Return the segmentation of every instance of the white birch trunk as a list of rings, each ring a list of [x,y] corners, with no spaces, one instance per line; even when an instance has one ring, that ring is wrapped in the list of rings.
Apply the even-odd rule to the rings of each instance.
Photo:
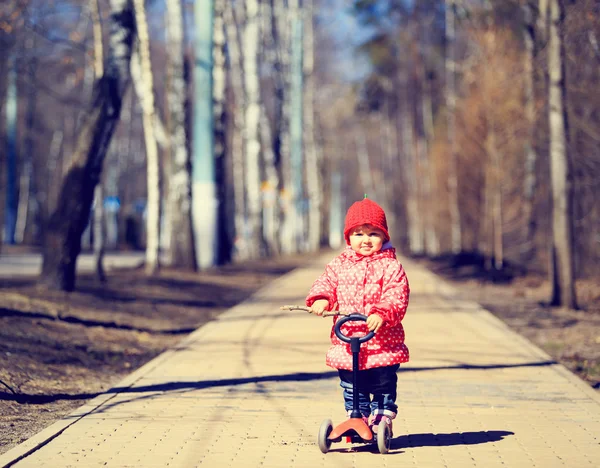
[[[171,266],[193,270],[197,268],[192,225],[192,196],[191,165],[186,136],[186,112],[185,108],[186,90],[186,85],[184,77],[184,24],[181,0],[166,0],[166,25],[167,45],[169,53],[167,92],[169,149],[171,157],[169,184],[168,203],[169,222],[166,228],[171,234],[168,246],[168,258]]]
[[[92,225],[93,225],[93,238],[94,260],[97,279],[105,282],[106,278],[103,262],[105,247],[104,222],[104,192],[102,179],[100,179],[94,193],[94,205]],[[96,79],[100,78],[104,72],[104,53],[102,31],[101,18],[99,8],[99,0],[89,0],[89,7],[92,24],[94,46],[93,69],[93,74]]]
[[[260,160],[261,146],[259,136],[259,127],[261,110],[260,103],[260,85],[258,73],[258,60],[260,32],[259,11],[259,0],[245,0],[246,8],[246,20],[243,37],[244,86],[246,95],[245,110],[245,125],[244,140],[246,163],[245,180],[246,184],[248,241],[249,258],[258,258],[262,252],[261,196],[260,191]]]
[[[572,181],[567,124],[564,49],[564,3],[560,0],[550,0],[550,19],[548,53],[549,85],[550,164],[553,208],[552,215],[553,234],[551,279],[552,283],[552,304],[575,309],[577,305],[575,291],[575,277],[573,264]]]
[[[146,225],[147,240],[146,249],[146,262],[145,269],[148,274],[153,274],[159,269],[159,243],[160,221],[160,173],[157,143],[154,130],[155,110],[150,52],[150,47],[148,29],[144,4],[144,0],[134,0],[134,5],[139,43],[137,51],[138,58],[132,57],[132,74],[142,109],[144,134],[146,149],[147,171],[147,192]],[[137,69],[136,62],[140,65],[139,74],[135,73]]]
[[[291,35],[290,50],[289,89],[288,93],[289,99],[289,126],[290,160],[291,170],[294,175],[291,188],[292,202],[295,208],[295,214],[293,220],[293,233],[294,251],[302,252],[307,250],[307,238],[306,229],[307,225],[306,212],[304,208],[305,198],[305,176],[306,176],[304,159],[303,120],[303,24],[298,0],[289,0],[288,5],[290,16],[290,31]]]
[[[314,118],[315,81],[314,72],[314,0],[306,0],[304,6],[305,12],[304,16],[305,20],[304,36],[305,40],[304,55],[305,94],[304,103],[304,115],[306,174],[306,185],[309,204],[308,211],[308,247],[310,251],[318,251],[320,242],[321,234],[322,184],[319,159],[316,144]]]
[[[283,253],[290,254],[298,251],[298,246],[295,238],[297,214],[293,197],[294,177],[291,162],[291,143],[290,128],[291,106],[290,96],[291,82],[290,78],[291,60],[291,22],[290,13],[285,4],[284,0],[274,0],[275,16],[279,33],[279,48],[283,97],[281,119],[279,126],[280,154],[282,181],[280,195],[280,199],[282,214],[282,223],[280,233],[280,244]]]

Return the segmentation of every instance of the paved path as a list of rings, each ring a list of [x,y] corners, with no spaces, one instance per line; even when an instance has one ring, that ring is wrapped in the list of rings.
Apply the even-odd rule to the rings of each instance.
[[[157,357],[112,389],[34,437],[0,457],[0,466],[35,467],[257,467],[362,467],[366,466],[471,467],[600,467],[600,398],[591,388],[474,303],[457,300],[452,289],[435,276],[410,262],[405,263],[412,289],[411,302],[405,323],[412,360],[400,370],[399,389],[400,415],[395,421],[391,453],[383,456],[364,445],[352,451],[346,443],[334,444],[330,453],[323,455],[314,443],[321,420],[331,417],[336,424],[345,418],[336,373],[323,365],[331,321],[303,313],[279,311],[280,304],[300,303],[315,277],[322,271],[325,257],[311,267],[299,269],[283,276],[245,302],[233,308],[189,336],[179,346]]]

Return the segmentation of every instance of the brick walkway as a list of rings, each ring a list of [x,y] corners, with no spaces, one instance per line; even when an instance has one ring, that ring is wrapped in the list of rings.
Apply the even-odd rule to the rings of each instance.
[[[164,467],[352,467],[356,466],[481,467],[600,467],[600,395],[476,304],[458,300],[450,286],[415,264],[404,262],[413,291],[405,325],[412,361],[401,368],[399,379],[399,416],[394,422],[394,437],[389,455],[380,455],[373,447],[336,444],[324,456],[316,446],[316,435],[322,419],[331,418],[335,425],[345,419],[336,372],[323,365],[331,321],[304,313],[279,311],[279,305],[301,303],[311,283],[322,270],[327,258],[323,258],[313,266],[292,271],[188,337],[178,347],[163,354],[129,376],[115,388],[0,457],[0,466],[35,467]]]

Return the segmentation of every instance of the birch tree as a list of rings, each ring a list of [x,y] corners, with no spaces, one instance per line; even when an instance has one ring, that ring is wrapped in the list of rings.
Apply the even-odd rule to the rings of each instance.
[[[70,291],[75,288],[76,278],[76,261],[81,249],[81,236],[88,221],[95,188],[100,178],[104,159],[120,114],[122,99],[128,83],[129,75],[129,66],[136,29],[132,0],[111,0],[109,49],[107,55],[104,74],[96,83],[92,102],[81,129],[73,157],[64,177],[61,181],[61,190],[57,208],[50,216],[45,232],[41,282],[50,288]]]
[[[134,59],[134,67],[131,72],[138,71],[137,62],[139,58],[139,73],[132,74],[142,109],[145,146],[146,146],[147,178],[146,231],[147,236],[145,269],[148,274],[154,274],[159,268],[160,197],[160,172],[157,142],[154,129],[156,112],[154,101],[153,81],[150,54],[150,42],[144,0],[133,0],[138,31],[138,45]]]
[[[169,51],[167,77],[168,126],[167,130],[171,159],[168,201],[172,234],[168,249],[169,265],[195,271],[197,267],[194,247],[193,230],[191,214],[192,193],[191,174],[191,160],[187,145],[186,132],[186,112],[185,108],[186,86],[184,75],[184,24],[181,0],[166,0],[166,33],[167,47]]]
[[[575,278],[573,256],[573,233],[572,180],[566,98],[564,39],[564,4],[562,0],[549,0],[550,16],[548,52],[549,94],[550,163],[552,194],[552,219],[551,276],[552,292],[551,303],[573,309],[577,308],[575,289]]]
[[[321,177],[317,144],[315,136],[314,111],[315,88],[314,65],[314,0],[306,0],[304,7],[305,11],[304,16],[306,25],[304,29],[305,37],[304,60],[305,89],[304,106],[304,116],[306,168],[306,181],[309,206],[308,211],[308,247],[310,251],[318,251],[321,235],[322,182]]]
[[[251,259],[261,256],[262,246],[261,202],[260,189],[260,173],[259,168],[261,147],[259,135],[259,126],[261,109],[260,102],[260,84],[258,72],[258,59],[260,34],[259,9],[259,0],[245,0],[246,10],[246,20],[244,29],[243,40],[244,85],[246,98],[245,107],[245,123],[244,140],[246,163],[245,172],[247,208],[248,252]]]
[[[104,193],[102,179],[100,179],[96,187],[94,196],[93,227],[93,240],[94,258],[96,277],[102,282],[106,281],[106,276],[103,264],[103,260],[105,248],[104,221],[104,211],[103,207]],[[94,51],[93,60],[93,73],[94,79],[98,79],[104,74],[104,52],[100,11],[99,4],[99,0],[90,0],[88,5],[92,22]]]

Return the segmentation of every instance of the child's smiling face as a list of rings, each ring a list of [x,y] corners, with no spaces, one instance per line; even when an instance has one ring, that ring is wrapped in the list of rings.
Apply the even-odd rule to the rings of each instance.
[[[380,251],[385,241],[385,235],[383,231],[377,227],[367,224],[352,228],[349,237],[351,249],[364,256],[369,256],[376,252]]]

